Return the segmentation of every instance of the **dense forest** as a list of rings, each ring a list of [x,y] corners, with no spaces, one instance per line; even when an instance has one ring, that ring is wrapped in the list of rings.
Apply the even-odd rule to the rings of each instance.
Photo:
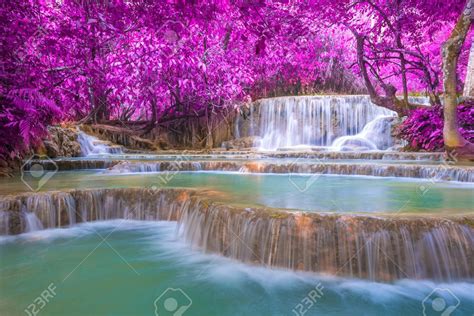
[[[239,110],[252,100],[270,96],[330,93],[347,94],[369,94],[373,103],[394,110],[402,116],[412,115],[411,120],[422,127],[405,126],[400,133],[418,149],[437,150],[443,147],[442,130],[444,122],[446,145],[451,148],[465,148],[472,139],[472,106],[467,103],[459,115],[462,129],[458,130],[457,114],[458,98],[467,82],[465,95],[473,95],[473,60],[468,74],[469,49],[473,43],[471,25],[473,6],[470,0],[363,0],[265,1],[261,0],[209,1],[122,1],[118,0],[90,1],[26,1],[10,0],[1,3],[1,82],[0,145],[2,157],[15,157],[35,146],[46,133],[47,125],[69,122],[126,125],[140,135],[147,135],[156,127],[180,131],[197,127],[204,146],[213,147],[205,137],[225,115]],[[409,95],[426,95],[435,107],[444,102],[444,110],[426,109],[409,101]],[[434,123],[425,129],[427,117]]]

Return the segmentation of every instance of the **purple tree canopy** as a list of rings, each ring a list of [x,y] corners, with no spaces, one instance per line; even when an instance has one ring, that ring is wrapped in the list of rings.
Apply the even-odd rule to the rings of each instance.
[[[438,94],[442,86],[440,49],[461,11],[465,0],[373,0],[267,1],[263,0],[229,1],[95,1],[9,0],[0,4],[1,42],[1,71],[0,140],[1,156],[15,156],[35,144],[45,133],[47,125],[67,121],[104,121],[113,120],[150,122],[154,125],[173,120],[192,120],[231,110],[250,99],[281,94],[303,94],[329,91],[343,93],[366,92],[357,63],[354,33],[365,37],[365,55],[370,75],[378,90],[388,83],[399,91]],[[464,78],[468,49],[461,55],[460,78]]]

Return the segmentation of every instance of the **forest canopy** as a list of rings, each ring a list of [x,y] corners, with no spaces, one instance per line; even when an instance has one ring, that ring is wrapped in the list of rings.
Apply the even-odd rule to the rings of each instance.
[[[1,3],[1,79],[0,146],[2,155],[14,157],[34,144],[45,135],[48,124],[71,121],[84,122],[132,122],[144,133],[161,124],[185,125],[188,120],[205,119],[234,110],[241,104],[262,97],[291,94],[336,93],[359,93],[392,96],[408,101],[408,94],[428,95],[433,104],[440,102],[443,85],[441,49],[466,4],[466,0],[339,0],[279,1],[248,0],[224,1],[150,1],[93,0],[35,1],[9,0]],[[462,90],[472,35],[468,36],[459,59],[457,89]]]

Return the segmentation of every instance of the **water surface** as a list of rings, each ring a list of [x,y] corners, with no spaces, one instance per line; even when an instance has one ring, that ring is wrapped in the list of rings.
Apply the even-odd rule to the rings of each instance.
[[[167,187],[193,188],[211,191],[213,198],[223,202],[244,205],[255,205],[313,211],[350,212],[405,212],[444,213],[450,214],[472,212],[474,203],[474,185],[466,183],[432,182],[428,180],[355,176],[276,174],[246,174],[227,172],[169,172],[118,174],[109,174],[102,171],[66,171],[57,173],[41,187],[41,191],[57,190],[75,188],[85,189],[92,188],[113,188],[136,187],[158,188]],[[0,179],[0,194],[19,192],[28,192],[29,188],[18,178]]]
[[[191,303],[184,315],[296,315],[292,310],[307,297],[314,288],[322,289],[322,294],[304,315],[422,315],[424,304],[431,312],[433,304],[441,299],[449,306],[455,306],[454,315],[469,315],[474,309],[473,284],[465,282],[439,284],[428,281],[403,280],[388,284],[333,277],[321,276],[246,265],[218,256],[201,254],[191,249],[176,238],[176,224],[171,222],[142,222],[118,220],[83,224],[72,228],[48,230],[25,234],[14,237],[1,237],[0,242],[0,315],[25,315],[24,309],[44,290],[52,283],[56,286],[56,295],[41,311],[40,315],[154,315],[156,299],[169,288],[182,290],[185,296],[176,290],[172,296],[181,305]]]

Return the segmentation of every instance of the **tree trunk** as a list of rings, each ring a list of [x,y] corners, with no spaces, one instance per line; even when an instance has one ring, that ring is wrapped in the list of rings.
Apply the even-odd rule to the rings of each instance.
[[[460,157],[474,158],[474,144],[469,143],[459,132],[457,118],[457,108],[458,104],[457,97],[457,68],[458,60],[461,50],[466,38],[471,24],[472,12],[474,5],[474,0],[467,0],[465,7],[454,28],[449,38],[443,45],[442,51],[443,59],[444,93],[444,127],[443,132],[445,148],[448,153],[455,154]]]
[[[213,148],[213,135],[212,122],[210,116],[211,116],[208,110],[208,107],[206,107],[206,128],[207,130],[205,147],[209,150]]]
[[[468,69],[467,67],[466,77],[463,96],[469,98],[474,98],[474,42],[473,40],[471,47],[469,56]]]
[[[96,97],[97,103],[97,109],[95,117],[95,122],[100,122],[111,119],[110,118],[110,114],[108,110],[107,101],[107,94],[105,93],[101,93],[100,95]]]
[[[383,84],[382,88],[385,92],[385,96],[379,95],[371,81],[367,68],[364,50],[364,45],[366,38],[351,28],[350,29],[356,38],[357,48],[357,62],[363,79],[371,100],[371,102],[379,106],[395,111],[400,117],[409,115],[410,111],[420,107],[424,107],[424,105],[414,104],[409,103],[408,100],[399,100],[396,96],[396,88],[390,84]]]
[[[141,136],[143,136],[147,134],[153,130],[156,126],[157,122],[157,102],[155,98],[153,97],[150,103],[152,114],[150,121],[143,129],[141,133]]]

